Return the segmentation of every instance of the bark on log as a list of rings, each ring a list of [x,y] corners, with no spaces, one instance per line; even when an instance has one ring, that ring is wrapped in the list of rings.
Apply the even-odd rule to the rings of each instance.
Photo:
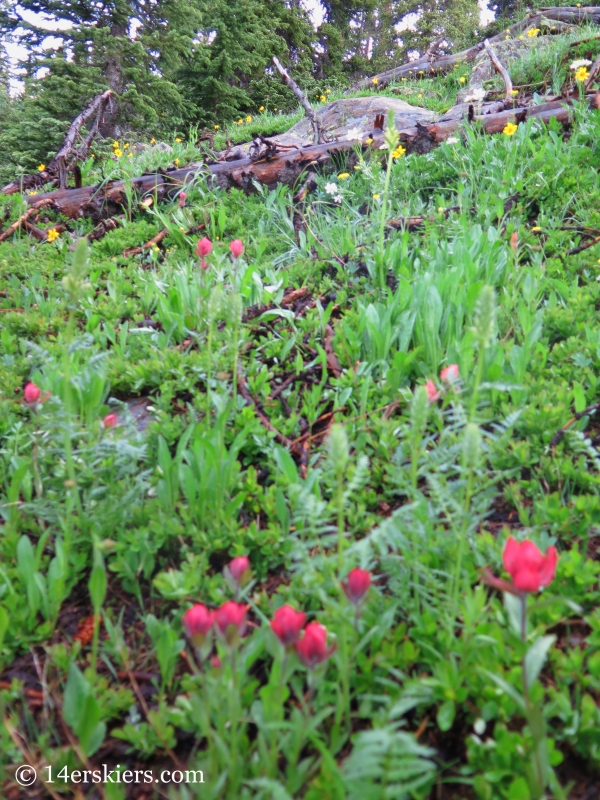
[[[484,42],[481,42],[459,53],[446,55],[436,58],[425,55],[417,60],[409,62],[372,77],[361,80],[352,87],[352,91],[359,89],[372,88],[373,79],[377,77],[377,85],[381,88],[398,78],[411,75],[417,77],[422,70],[424,74],[449,72],[457,63],[469,63],[475,60],[476,56],[484,49]],[[538,27],[544,19],[561,23],[578,24],[589,22],[596,24],[600,23],[600,7],[553,7],[542,9],[510,27],[510,38],[514,38],[530,28]],[[503,41],[507,34],[503,32],[488,39],[490,43]]]
[[[134,190],[141,196],[157,194],[157,201],[176,194],[186,182],[199,173],[204,173],[223,189],[238,188],[248,192],[254,191],[256,182],[273,189],[279,184],[294,184],[304,172],[327,164],[334,155],[346,152],[352,162],[356,142],[343,141],[309,146],[257,159],[245,158],[230,162],[219,162],[208,165],[194,164],[182,169],[144,175],[132,181]],[[124,180],[110,184],[55,191],[34,197],[24,196],[24,201],[31,205],[51,202],[56,210],[70,218],[87,216],[98,220],[116,214],[127,202]],[[558,100],[535,106],[510,109],[474,118],[486,134],[500,133],[509,121],[519,123],[531,117],[545,122],[553,118],[564,124],[571,120],[571,108],[567,101]],[[409,153],[425,153],[459,131],[465,120],[449,120],[427,125],[420,125],[400,130],[400,141]],[[372,141],[369,145],[363,144],[363,150],[378,150],[383,142],[383,132],[375,129],[371,135]],[[595,93],[587,96],[591,105],[594,101]]]
[[[512,101],[512,94],[513,86],[512,81],[508,72],[501,62],[489,43],[487,39],[484,42],[484,46],[496,71],[502,76],[505,86],[506,92],[505,96],[508,101]]]

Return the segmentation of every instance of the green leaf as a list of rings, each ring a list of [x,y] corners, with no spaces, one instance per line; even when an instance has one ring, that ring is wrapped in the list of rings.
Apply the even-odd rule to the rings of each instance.
[[[448,700],[439,707],[436,718],[438,726],[442,732],[448,731],[452,726],[456,712],[456,706],[454,700]]]
[[[102,564],[97,564],[93,569],[91,573],[88,586],[93,607],[96,614],[98,614],[103,605],[107,589],[107,580],[105,568]]]
[[[548,652],[556,640],[556,635],[548,635],[540,638],[530,647],[525,658],[525,668],[527,680],[527,685],[530,689],[537,678],[546,660]]]
[[[501,677],[487,670],[481,670],[481,673],[486,675],[501,688],[504,692],[510,696],[522,711],[526,711],[526,707],[524,699],[521,694]]]
[[[531,794],[527,782],[522,776],[512,781],[508,789],[508,796],[512,800],[530,800]]]
[[[8,629],[9,623],[9,615],[4,607],[0,606],[0,650],[1,650],[5,635]]]

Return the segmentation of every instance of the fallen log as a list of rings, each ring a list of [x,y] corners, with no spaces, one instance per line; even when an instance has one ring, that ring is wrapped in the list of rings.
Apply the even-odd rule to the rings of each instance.
[[[402,77],[417,77],[421,74],[426,75],[444,73],[450,71],[456,64],[472,62],[485,47],[485,43],[481,42],[471,47],[458,53],[434,57],[427,54],[413,61],[408,62],[379,74],[362,80],[354,84],[349,91],[372,88],[375,82],[379,88],[383,88],[391,82]],[[504,41],[507,35],[511,38],[515,38],[528,29],[538,27],[546,21],[571,24],[582,24],[589,22],[600,24],[600,7],[552,7],[539,10],[511,26],[508,34],[504,31],[488,39],[490,43]]]
[[[304,172],[327,164],[336,154],[347,153],[350,166],[355,159],[354,148],[362,143],[363,151],[379,150],[383,142],[383,131],[377,129],[372,132],[369,144],[356,140],[345,140],[299,148],[256,159],[244,158],[234,161],[209,164],[192,164],[185,168],[144,175],[130,182],[137,195],[146,196],[156,195],[156,200],[165,199],[179,191],[184,184],[198,174],[204,174],[217,185],[224,189],[237,188],[252,193],[257,182],[273,190],[278,184],[294,185]],[[28,205],[51,203],[57,211],[71,218],[88,216],[99,220],[107,216],[112,216],[128,204],[125,181],[118,181],[110,184],[60,190],[33,197],[23,196]],[[553,118],[566,125],[571,119],[571,109],[568,101],[558,100],[535,106],[510,109],[473,118],[485,134],[500,133],[508,122],[519,123],[531,118],[546,122]],[[400,140],[408,153],[426,153],[460,130],[465,120],[452,119],[426,125],[420,124],[399,130]],[[591,105],[594,101],[595,93],[587,96]]]

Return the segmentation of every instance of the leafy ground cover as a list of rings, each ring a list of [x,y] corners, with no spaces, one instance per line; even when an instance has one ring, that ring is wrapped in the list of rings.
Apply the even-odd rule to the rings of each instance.
[[[74,243],[93,223],[46,217],[57,235],[42,245],[21,233],[0,245],[2,373],[0,535],[0,769],[6,798],[61,796],[78,791],[104,798],[476,798],[593,798],[600,766],[600,516],[597,393],[600,352],[600,255],[596,246],[574,252],[600,235],[600,112],[579,105],[571,129],[526,122],[512,134],[484,137],[471,127],[427,155],[402,156],[390,131],[388,150],[348,171],[343,159],[300,206],[289,189],[221,192],[199,177],[171,205],[139,208],[133,196],[119,227],[89,246]],[[173,152],[137,151],[124,141],[106,147],[83,169],[86,183],[192,160],[201,153],[193,142],[173,142]],[[548,558],[519,574],[512,538],[533,541]],[[14,767],[26,763],[36,767],[40,779],[30,791],[18,786]],[[169,237],[139,256],[122,255],[165,227]],[[137,777],[102,785],[94,777],[99,765]],[[17,195],[0,198],[7,219],[17,219],[24,201]],[[422,215],[419,228],[401,222]]]

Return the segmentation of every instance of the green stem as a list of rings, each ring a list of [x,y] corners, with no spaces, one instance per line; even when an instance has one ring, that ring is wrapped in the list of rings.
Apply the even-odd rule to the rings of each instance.
[[[382,203],[379,236],[379,250],[378,254],[379,260],[379,280],[380,288],[384,290],[385,284],[384,254],[385,228],[390,179],[393,159],[391,153],[388,153],[388,158]]]
[[[344,531],[345,530],[344,521],[344,474],[340,470],[338,473],[337,500],[337,516],[338,538],[338,568],[340,579],[343,568]]]

